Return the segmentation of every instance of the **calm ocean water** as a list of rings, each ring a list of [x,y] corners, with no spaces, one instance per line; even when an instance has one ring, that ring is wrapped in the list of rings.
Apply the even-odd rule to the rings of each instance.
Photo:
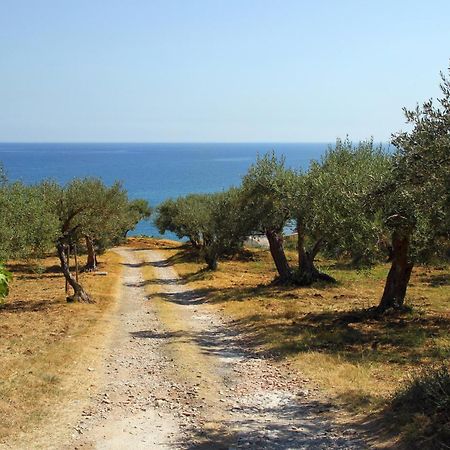
[[[328,143],[268,144],[263,143],[241,144],[210,143],[200,144],[94,144],[38,143],[34,144],[10,143],[0,143],[0,160],[4,165],[9,180],[20,180],[26,183],[33,183],[49,177],[63,184],[74,177],[97,176],[109,184],[116,180],[122,181],[131,198],[146,198],[153,207],[165,199],[193,192],[200,193],[219,191],[238,184],[250,165],[255,161],[257,154],[273,150],[279,155],[285,155],[287,165],[294,168],[306,167],[311,159],[318,159],[327,147]],[[139,224],[134,234],[160,235],[151,222],[144,222]]]

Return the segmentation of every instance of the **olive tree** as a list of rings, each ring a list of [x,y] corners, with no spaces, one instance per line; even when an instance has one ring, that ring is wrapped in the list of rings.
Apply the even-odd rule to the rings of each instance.
[[[169,199],[158,206],[155,222],[160,232],[171,231],[177,234],[179,238],[187,237],[191,243],[200,253],[204,258],[209,270],[216,270],[219,258],[224,255],[235,253],[241,249],[249,231],[248,224],[241,210],[242,199],[241,192],[238,188],[232,188],[224,192],[209,194],[193,194],[175,199]]]
[[[203,244],[202,228],[207,207],[204,194],[191,194],[175,199],[167,199],[158,206],[156,212],[155,224],[162,235],[168,231],[175,233],[179,239],[186,237],[194,248],[198,249],[202,248]]]
[[[297,224],[299,263],[297,281],[301,284],[310,284],[317,280],[334,281],[332,277],[319,271],[315,266],[314,261],[319,251],[326,252],[335,257],[344,256],[351,257],[355,265],[371,263],[379,253],[379,244],[383,232],[380,218],[366,208],[367,196],[377,186],[386,179],[391,162],[390,156],[383,150],[382,146],[374,146],[372,140],[359,142],[356,146],[347,139],[342,141],[338,139],[334,147],[330,147],[320,160],[311,162],[308,172],[297,174],[296,187],[294,191],[292,211]]]
[[[95,269],[96,261],[95,246],[100,243],[103,248],[112,245],[137,224],[140,219],[149,216],[151,212],[148,202],[138,199],[129,202],[126,192],[119,182],[108,187],[100,180],[95,178],[75,179],[63,187],[52,181],[45,181],[35,185],[28,186],[18,182],[8,184],[0,167],[0,262],[12,258],[24,258],[40,256],[56,245],[57,252],[60,259],[62,270],[67,281],[74,290],[74,295],[69,299],[89,302],[92,300],[80,284],[71,274],[67,254],[70,247],[77,244],[81,239],[85,240],[88,252],[87,269]],[[2,292],[6,292],[6,274],[2,279]]]
[[[285,254],[283,243],[283,231],[292,216],[291,210],[293,190],[295,182],[295,175],[293,171],[286,168],[284,158],[277,158],[274,151],[257,158],[256,163],[251,166],[242,180],[243,202],[242,211],[248,218],[251,231],[265,235],[269,244],[270,252],[278,272],[278,282],[283,283],[290,282],[292,278],[292,271]]]
[[[131,206],[126,192],[118,181],[108,188],[101,180],[94,178],[86,178],[84,179],[75,179],[63,187],[49,183],[43,187],[48,199],[47,203],[54,212],[58,219],[59,226],[56,246],[62,270],[67,281],[74,290],[74,295],[68,299],[87,302],[91,302],[92,298],[76,280],[70,272],[67,255],[67,250],[81,239],[85,240],[88,252],[88,258],[87,269],[94,269],[96,264],[95,243],[100,240],[103,246],[108,246],[114,243],[116,239],[123,236],[124,230],[130,229],[130,225],[136,223],[137,214],[130,210]]]
[[[228,189],[228,191],[206,195],[204,200],[206,205],[204,216],[203,231],[202,229],[203,243],[202,252],[209,269],[216,270],[218,259],[225,255],[236,254],[243,246],[245,240],[250,232],[249,223],[241,207],[242,203],[242,190],[235,188]]]
[[[376,193],[385,219],[386,227],[391,231],[392,261],[379,307],[380,311],[403,306],[407,288],[414,264],[418,262],[428,262],[433,256],[448,253],[450,233],[450,79],[441,74],[442,79],[441,88],[442,95],[436,102],[429,100],[412,110],[404,109],[407,122],[413,128],[409,131],[393,134],[392,142],[396,149],[393,166],[389,178]]]
[[[19,182],[8,184],[0,170],[0,302],[8,294],[11,275],[1,264],[1,262],[10,259],[27,258],[40,256],[52,248],[58,226],[57,219],[48,209],[42,200],[39,186],[27,186]]]
[[[97,266],[97,248],[106,248],[112,244],[117,238],[122,237],[124,228],[128,228],[129,216],[131,213],[126,191],[119,182],[114,183],[111,187],[104,185],[102,181],[97,179],[84,179],[76,190],[77,199],[85,202],[86,209],[80,213],[78,218],[79,232],[83,235],[86,245],[88,256],[85,270],[96,270]],[[76,186],[72,185],[69,190]]]
[[[69,266],[68,253],[70,246],[77,242],[82,235],[83,231],[82,225],[84,216],[92,204],[91,199],[86,195],[83,184],[83,180],[75,180],[63,187],[55,182],[49,181],[43,182],[39,186],[42,196],[42,201],[57,220],[57,232],[54,240],[62,271],[67,282],[72,288],[74,292],[73,296],[68,297],[68,301],[79,301],[92,303],[94,301],[72,274]]]
[[[0,208],[2,212],[0,219],[0,250],[2,259],[17,258],[25,258],[39,254],[52,247],[56,246],[62,269],[65,277],[74,290],[73,300],[91,301],[89,296],[71,274],[69,268],[66,251],[67,246],[72,243],[76,232],[81,231],[79,217],[85,210],[87,206],[74,194],[70,196],[68,191],[52,181],[45,181],[36,185],[26,186],[21,183],[6,184],[0,190]]]
[[[94,272],[97,268],[97,255],[102,253],[108,248],[123,243],[129,231],[133,230],[140,221],[149,219],[152,211],[148,201],[141,199],[137,199],[129,201],[125,191],[121,188],[119,182],[104,192],[104,196],[108,201],[95,214],[96,217],[104,217],[89,234],[85,235],[85,240],[88,257],[85,270]],[[112,214],[109,209],[113,209]]]

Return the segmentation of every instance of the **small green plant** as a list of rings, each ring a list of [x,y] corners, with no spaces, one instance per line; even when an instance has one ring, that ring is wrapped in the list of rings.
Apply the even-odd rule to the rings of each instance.
[[[9,292],[9,285],[12,278],[12,274],[3,267],[5,266],[0,265],[0,305],[4,300],[5,299]]]

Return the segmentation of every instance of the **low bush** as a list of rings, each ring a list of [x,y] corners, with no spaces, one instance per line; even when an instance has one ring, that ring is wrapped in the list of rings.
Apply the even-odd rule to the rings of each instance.
[[[409,381],[403,389],[394,395],[391,406],[396,418],[404,424],[408,424],[405,438],[410,442],[414,441],[417,447],[425,445],[429,448],[437,449],[448,448],[445,444],[450,442],[450,373],[448,367],[444,364],[423,370]]]
[[[4,298],[8,295],[9,289],[9,284],[11,280],[12,276],[11,273],[6,270],[1,264],[0,266],[0,304],[1,304]]]

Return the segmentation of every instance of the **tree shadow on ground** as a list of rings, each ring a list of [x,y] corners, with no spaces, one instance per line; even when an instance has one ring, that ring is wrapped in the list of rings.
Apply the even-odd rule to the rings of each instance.
[[[378,314],[374,308],[364,309],[351,309],[342,311],[332,310],[304,313],[297,311],[287,311],[282,309],[272,311],[271,309],[230,323],[249,344],[255,348],[264,344],[268,355],[274,358],[281,359],[288,356],[312,351],[337,355],[352,363],[364,361],[374,361],[405,364],[427,358],[450,356],[450,351],[440,350],[428,343],[450,329],[450,318],[446,315],[420,315],[416,312],[403,311],[382,315]],[[190,290],[186,292],[159,292],[155,294],[168,301],[179,304],[194,305],[205,303],[217,304],[231,302],[243,302],[252,297],[268,300],[272,298],[277,300],[302,299],[302,287],[266,284],[255,286],[218,288],[212,287]],[[194,277],[202,278],[207,272],[203,270],[189,275],[184,279],[154,280],[147,283],[170,285],[183,285],[193,281]],[[335,287],[325,283],[316,283],[313,292],[307,291],[305,298],[309,301],[317,297],[321,300],[327,297],[323,291]],[[338,294],[333,299],[345,298],[352,294]],[[172,265],[169,260],[155,264]]]
[[[173,255],[169,256],[165,261],[167,261],[168,265],[172,265],[184,263],[188,263],[199,262],[203,261],[199,251],[189,246],[184,246],[182,247],[178,247],[179,251]]]
[[[273,323],[266,323],[266,317],[255,316],[240,320],[235,325],[243,335],[251,336],[257,343],[265,342],[268,336],[273,341],[269,351],[272,357],[281,359],[287,356],[311,351],[338,355],[349,362],[376,361],[404,364],[438,356],[434,347],[426,344],[429,340],[438,337],[450,328],[450,318],[445,316],[409,316],[404,313],[388,316],[380,316],[370,310],[363,310],[310,313],[287,321],[282,314],[274,317]]]
[[[300,401],[295,404],[261,408],[255,413],[254,408],[242,408],[241,413],[243,417],[235,420],[225,420],[208,429],[200,429],[193,427],[188,431],[189,441],[180,442],[182,448],[193,450],[214,450],[236,448],[279,450],[293,448],[364,448],[362,442],[356,438],[356,430],[344,427],[331,427],[328,412],[330,408],[329,403],[317,401]]]
[[[301,299],[303,294],[299,291],[299,287],[294,285],[283,285],[275,284],[269,283],[243,287],[239,286],[225,287],[211,287],[199,289],[194,289],[190,291],[195,296],[197,291],[208,297],[207,301],[212,304],[218,304],[230,302],[242,302],[254,296],[263,298],[292,299]],[[178,284],[188,284],[209,274],[211,272],[204,270],[188,276],[185,280],[176,280]],[[314,292],[308,296],[318,297],[322,297],[321,292]],[[155,284],[159,284],[159,280],[155,280]],[[315,286],[313,287],[317,290],[320,290]],[[324,289],[328,288],[325,285]]]
[[[137,263],[120,263],[122,266],[132,268],[141,268],[147,266],[151,266],[152,264],[148,262],[139,262]]]
[[[198,289],[194,291],[179,292],[181,291],[173,292],[166,292],[168,291],[158,292],[154,293],[147,296],[148,300],[151,300],[155,296],[161,298],[162,300],[181,305],[198,305],[203,304],[208,302],[207,297],[209,290],[207,289]],[[170,282],[161,284],[176,285],[176,281],[166,280]]]
[[[209,418],[207,427],[192,426],[188,431],[189,441],[177,442],[181,447],[194,450],[241,448],[260,449],[311,448],[346,448],[348,442],[355,439],[356,431],[342,426],[334,426],[331,434],[331,423],[336,411],[328,401],[301,395],[299,390],[298,396],[286,397],[280,396],[277,400],[257,404],[236,398],[238,404],[231,407],[229,418],[214,422],[214,418]],[[204,354],[219,357],[224,364],[231,363],[230,369],[244,359],[259,358],[251,350],[238,339],[237,331],[220,325],[207,330],[193,331],[182,330],[167,332],[147,330],[134,332],[130,335],[137,339],[161,339],[173,343],[187,343],[196,344]],[[293,392],[301,386],[292,385]],[[360,446],[351,448],[364,448]],[[238,413],[233,415],[233,410]]]
[[[13,274],[15,279],[20,280],[36,280],[45,278],[46,279],[59,279],[57,278],[63,279],[63,275],[62,272],[60,273],[50,274],[36,275],[38,274],[31,275],[17,274]]]
[[[130,332],[130,334],[133,338],[142,339],[165,339],[182,338],[186,338],[186,334],[181,331],[173,332],[163,332],[161,333],[150,330],[144,330],[142,331]]]
[[[450,276],[447,272],[442,274],[431,274],[419,277],[419,280],[424,283],[428,284],[428,285],[433,287],[446,286],[450,285]]]
[[[41,273],[46,273],[47,271],[50,273],[54,271],[57,266],[45,267],[31,261],[27,262],[17,262],[8,264],[7,266],[10,271],[15,273],[35,275]]]
[[[0,305],[0,313],[19,313],[28,312],[49,311],[61,305],[61,301],[54,301],[46,299],[47,300],[36,300],[32,301],[26,300],[16,300],[6,303]]]
[[[8,264],[8,270],[9,270],[18,276],[26,279],[29,274],[29,278],[51,274],[61,274],[62,272],[60,266],[56,264],[49,266],[44,266],[34,262],[23,262],[17,263]]]
[[[122,266],[132,268],[136,268],[153,267],[162,268],[171,267],[172,265],[169,260],[163,259],[164,260],[152,261],[144,261],[133,263],[121,263]],[[211,273],[207,268],[203,268],[199,270],[182,278],[177,278],[176,280],[178,284],[186,284],[192,281],[203,279],[207,274]],[[147,284],[163,284],[165,280],[158,279],[147,280]]]
[[[205,262],[200,250],[194,248],[190,246],[176,247],[180,251],[166,259],[168,266],[172,265],[184,263],[199,263],[203,264]],[[257,254],[246,249],[242,249],[236,253],[227,255],[222,255],[219,262],[222,261],[241,261],[245,262],[257,260]],[[206,269],[202,269],[199,271],[203,271]]]
[[[236,333],[228,329],[221,328],[212,330],[192,331],[182,330],[159,332],[152,330],[142,330],[130,333],[131,336],[137,339],[146,339],[165,340],[175,342],[179,344],[193,344],[198,346],[202,354],[211,356],[212,355],[217,356],[221,358],[234,360],[241,357],[252,358],[257,356],[248,349],[244,348],[236,337]]]
[[[404,364],[426,358],[433,358],[445,356],[432,345],[427,345],[433,338],[438,338],[450,328],[450,317],[444,314],[430,316],[404,311],[382,315],[378,314],[374,308],[342,311],[323,311],[306,313],[271,310],[230,322],[247,344],[255,348],[265,345],[267,355],[280,360],[286,356],[313,351],[331,354],[336,354],[350,362],[374,361]],[[155,294],[167,301],[179,304],[192,305],[207,303],[242,302],[252,296],[265,298],[290,299],[299,298],[297,289],[294,293],[290,287],[261,285],[256,287],[218,289],[214,288],[196,289],[185,292],[159,292]],[[177,280],[166,280],[168,284],[177,284]],[[314,292],[311,296],[321,296],[320,292]]]

